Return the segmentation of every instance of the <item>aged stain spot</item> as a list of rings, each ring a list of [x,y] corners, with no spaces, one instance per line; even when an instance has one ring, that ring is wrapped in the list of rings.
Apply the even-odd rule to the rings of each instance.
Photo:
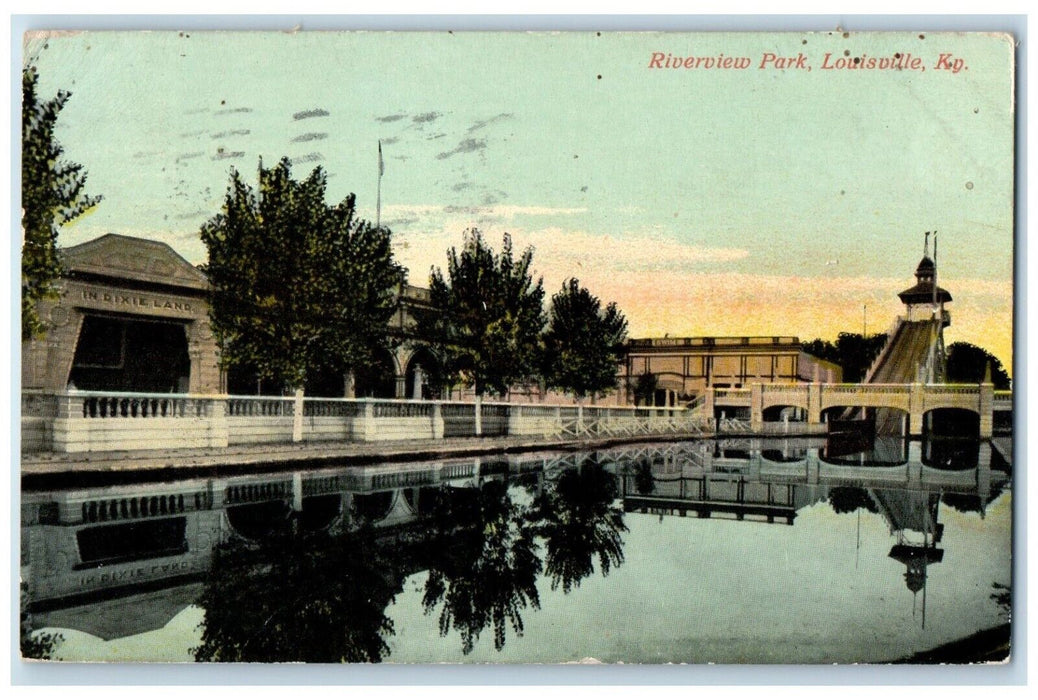
[[[850,51],[849,50],[845,50],[844,52],[844,56],[848,56],[850,55]]]
[[[973,181],[968,181],[964,184],[967,190],[972,190],[974,186],[972,182]]]
[[[602,79],[602,75],[600,74],[598,74],[597,77],[598,80],[601,80]]]
[[[918,37],[920,40],[924,40],[925,39],[925,35],[923,34],[919,34]]]
[[[849,38],[849,33],[847,32],[844,32],[842,35],[844,39]]]

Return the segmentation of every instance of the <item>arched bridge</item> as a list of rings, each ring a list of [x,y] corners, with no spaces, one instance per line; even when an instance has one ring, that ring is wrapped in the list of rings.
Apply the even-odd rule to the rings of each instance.
[[[1012,411],[1012,391],[995,391],[993,385],[916,384],[753,384],[750,388],[736,389],[708,389],[703,408],[712,416],[715,408],[749,408],[751,427],[755,430],[764,429],[764,410],[776,407],[791,407],[805,410],[808,424],[822,424],[824,411],[834,408],[881,408],[902,410],[908,418],[906,433],[910,435],[921,435],[925,413],[940,409],[960,409],[974,412],[980,417],[980,438],[992,437],[994,411]]]

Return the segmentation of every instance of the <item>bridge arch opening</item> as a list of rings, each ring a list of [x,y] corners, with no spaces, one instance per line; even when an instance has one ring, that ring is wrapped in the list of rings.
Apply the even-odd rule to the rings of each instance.
[[[956,437],[976,439],[980,434],[980,416],[976,411],[960,408],[938,408],[926,412],[923,417],[923,436],[940,437]]]
[[[979,465],[980,449],[980,442],[976,439],[923,439],[921,453],[921,462],[925,466],[948,471],[959,471],[975,469]]]
[[[827,436],[825,446],[820,450],[819,457],[823,463],[840,466],[899,466],[908,463],[908,441],[904,436],[879,436],[866,432],[847,431],[849,432],[830,432]]]
[[[807,421],[807,409],[798,406],[788,405],[773,405],[763,409],[762,414],[764,422],[786,422],[790,423]]]

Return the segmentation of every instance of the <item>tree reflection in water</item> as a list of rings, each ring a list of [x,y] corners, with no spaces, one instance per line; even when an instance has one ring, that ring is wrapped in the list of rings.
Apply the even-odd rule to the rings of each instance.
[[[403,576],[398,558],[391,559],[384,548],[376,547],[369,532],[334,536],[323,532],[302,534],[280,532],[260,543],[250,543],[237,538],[217,548],[199,605],[203,607],[202,644],[194,650],[196,661],[261,662],[378,662],[389,652],[385,639],[393,634],[393,624],[384,611],[402,589]]]
[[[432,555],[423,601],[426,613],[432,612],[442,602],[439,618],[440,635],[445,637],[452,627],[461,634],[463,653],[470,654],[481,632],[488,627],[493,627],[495,649],[501,650],[505,643],[507,625],[520,637],[523,632],[522,610],[529,606],[540,608],[536,580],[541,568],[541,561],[537,554],[533,528],[524,509],[514,503],[504,482],[491,480],[478,489],[443,488],[436,494],[432,508],[435,543],[427,549]]]
[[[370,524],[350,533],[305,532],[305,528],[287,527],[252,541],[237,537],[217,548],[199,605],[204,609],[201,646],[194,650],[196,661],[292,662],[377,662],[389,655],[387,640],[394,632],[393,622],[385,614],[409,574],[428,569],[422,604],[427,615],[437,610],[440,636],[458,631],[465,655],[471,653],[483,630],[492,629],[495,649],[503,649],[509,626],[517,636],[523,636],[523,611],[541,605],[536,582],[542,572],[550,577],[552,590],[569,592],[594,571],[596,558],[603,575],[623,563],[623,513],[614,503],[618,494],[616,478],[595,462],[564,472],[526,507],[512,497],[522,491],[506,480],[490,480],[478,488],[422,489],[418,522],[381,528]],[[539,557],[538,538],[543,538],[547,557]],[[383,503],[372,503],[372,512],[384,512]]]
[[[835,513],[840,514],[853,513],[860,508],[872,513],[878,513],[878,507],[865,489],[859,487],[845,486],[837,486],[830,489],[828,497],[829,504]]]
[[[620,566],[624,560],[621,533],[627,531],[622,511],[613,505],[618,493],[615,477],[597,463],[589,463],[579,470],[570,470],[563,473],[552,489],[548,489],[534,502],[534,517],[537,523],[537,534],[544,538],[546,548],[545,573],[551,577],[552,591],[561,585],[565,593],[578,586],[581,580],[593,573],[596,555],[603,575],[607,576],[611,568]]]

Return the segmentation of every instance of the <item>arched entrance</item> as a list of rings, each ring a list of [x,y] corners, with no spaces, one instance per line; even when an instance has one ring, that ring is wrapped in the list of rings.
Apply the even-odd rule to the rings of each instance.
[[[185,393],[189,391],[190,375],[190,362],[185,322],[89,314],[84,317],[79,335],[68,381],[78,389],[84,390],[171,393]]]
[[[407,364],[404,399],[439,399],[440,389],[436,380],[440,373],[439,364],[435,358],[428,350],[421,348],[412,355]]]

